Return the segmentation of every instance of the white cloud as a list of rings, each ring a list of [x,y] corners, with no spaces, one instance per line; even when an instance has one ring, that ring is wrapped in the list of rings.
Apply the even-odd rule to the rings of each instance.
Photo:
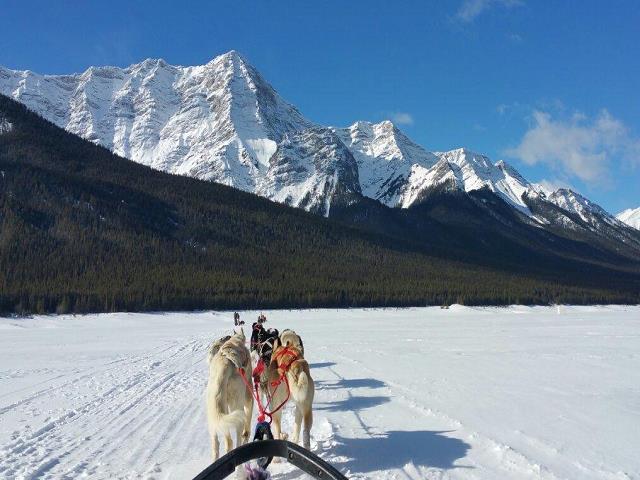
[[[391,114],[391,119],[392,117],[393,122],[399,125],[412,125],[414,124],[414,120],[411,114],[404,112],[396,112]]]
[[[630,164],[640,161],[640,140],[632,137],[627,127],[619,120],[615,118],[606,110],[602,110],[595,118],[591,119],[579,112],[566,119],[554,119],[549,113],[533,111],[533,125],[525,134],[518,146],[506,151],[506,155],[519,159],[529,165],[546,164],[562,174],[578,178],[588,183],[604,185],[610,182],[610,168],[613,161],[622,161]]]
[[[506,7],[513,7],[523,5],[523,0],[464,0],[462,4],[459,8],[456,14],[457,19],[465,23],[471,23],[481,14],[485,11],[494,6],[499,5]]]
[[[531,112],[531,107],[526,104],[522,104],[518,102],[514,102],[510,103],[503,103],[496,106],[496,111],[500,116],[509,115],[518,115],[520,114],[525,115]]]

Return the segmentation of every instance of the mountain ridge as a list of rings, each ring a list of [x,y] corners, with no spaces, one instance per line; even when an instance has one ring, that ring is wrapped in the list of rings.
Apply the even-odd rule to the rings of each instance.
[[[0,92],[21,102],[56,125],[132,160],[162,171],[217,182],[325,216],[368,198],[392,208],[409,209],[439,194],[457,191],[467,194],[487,189],[515,210],[521,221],[569,238],[598,243],[615,252],[626,251],[632,256],[640,255],[640,238],[634,230],[579,194],[561,189],[550,193],[526,179],[511,165],[501,160],[494,163],[486,156],[464,148],[443,152],[431,152],[414,142],[389,120],[376,123],[360,121],[344,128],[319,125],[306,119],[294,106],[282,99],[272,86],[236,50],[216,57],[204,65],[187,67],[170,65],[162,59],[148,59],[128,67],[91,67],[79,75],[41,75],[28,71],[15,71],[0,67]]]
[[[390,206],[408,208],[416,198],[415,191],[425,188],[424,181],[432,177],[426,173],[444,156],[454,157],[458,151],[470,153],[469,162],[459,158],[458,166],[474,170],[476,160],[483,159],[485,174],[496,176],[497,165],[487,165],[488,159],[462,148],[447,152],[430,152],[414,142],[388,120],[377,123],[359,121],[346,128],[325,127],[305,119],[296,108],[281,98],[273,88],[238,52],[232,50],[200,66],[189,67],[173,66],[161,59],[148,59],[125,68],[111,67],[91,67],[81,74],[65,75],[41,75],[28,71],[16,71],[0,68],[0,92],[20,101],[54,123],[84,138],[112,149],[115,153],[161,170],[226,184],[279,201],[289,197],[272,186],[278,183],[269,178],[269,161],[285,135],[308,129],[333,131],[357,159],[362,194]],[[292,196],[290,204],[317,211],[317,206],[328,202],[324,197],[301,206],[301,199],[311,192],[307,190]],[[467,191],[491,180],[462,177],[457,185]],[[526,205],[499,186],[492,187],[518,208],[526,210]],[[307,181],[315,174],[315,185],[329,180],[331,174],[310,170]],[[519,190],[530,188],[532,183],[518,185]]]

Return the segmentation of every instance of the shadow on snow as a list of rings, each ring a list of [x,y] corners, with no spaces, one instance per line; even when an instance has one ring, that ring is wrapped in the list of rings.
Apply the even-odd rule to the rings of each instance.
[[[334,366],[337,364],[334,362],[320,362],[318,363],[312,363],[309,365],[311,369],[318,368],[325,368]]]
[[[342,379],[335,381],[316,381],[315,383],[319,390],[336,390],[345,388],[349,389],[360,388],[381,388],[386,386],[386,382],[372,378],[360,378],[356,379]]]
[[[353,472],[369,472],[378,470],[401,469],[410,462],[417,467],[429,467],[441,469],[464,468],[473,468],[466,466],[457,466],[453,464],[458,460],[465,457],[471,445],[459,439],[447,437],[445,431],[391,431],[384,434],[367,438],[348,438],[337,436],[338,444],[330,450],[333,455],[349,457],[348,461],[338,466],[341,471],[348,469]]]
[[[320,403],[315,406],[314,404],[314,410],[335,411],[350,411],[357,412],[361,410],[378,406],[390,402],[390,398],[385,396],[350,396],[349,398],[337,401]]]

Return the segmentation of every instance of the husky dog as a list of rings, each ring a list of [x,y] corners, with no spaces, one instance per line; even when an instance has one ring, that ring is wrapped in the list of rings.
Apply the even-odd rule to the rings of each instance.
[[[219,445],[218,434],[225,436],[225,448],[228,453],[233,447],[233,441],[231,435],[235,430],[237,447],[243,444],[249,439],[250,425],[253,408],[253,395],[247,388],[238,371],[241,367],[249,378],[251,374],[251,361],[249,351],[245,345],[245,335],[241,329],[232,336],[224,337],[214,342],[208,351],[209,378],[206,392],[208,424],[212,443],[212,455],[214,460],[219,459]]]
[[[273,346],[274,351],[279,345],[289,345],[297,348],[301,353],[304,357],[304,348],[303,343],[301,338],[294,330],[288,329],[284,329],[275,342]]]
[[[277,408],[287,397],[287,383],[290,391],[290,398],[295,404],[295,423],[292,441],[298,443],[302,424],[304,420],[303,437],[303,447],[310,450],[310,432],[313,421],[312,407],[314,395],[314,383],[310,373],[310,366],[304,358],[302,342],[299,336],[291,330],[285,330],[275,344],[268,371],[269,382],[268,386],[271,398],[271,405]],[[281,427],[282,409],[273,414],[274,438],[285,439],[286,435],[282,433]]]
[[[267,388],[268,378],[268,373],[267,368],[270,364],[274,343],[277,341],[279,334],[278,330],[274,328],[265,329],[262,324],[257,322],[253,324],[250,348],[256,366],[257,374],[259,378],[260,392],[261,398],[265,398],[265,403],[268,403],[269,393]]]

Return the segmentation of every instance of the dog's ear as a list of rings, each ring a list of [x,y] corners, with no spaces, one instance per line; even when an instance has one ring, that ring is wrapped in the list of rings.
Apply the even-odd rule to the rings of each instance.
[[[238,330],[234,329],[234,334],[237,335],[241,336],[242,339],[246,339],[244,331],[242,327],[241,326]]]

